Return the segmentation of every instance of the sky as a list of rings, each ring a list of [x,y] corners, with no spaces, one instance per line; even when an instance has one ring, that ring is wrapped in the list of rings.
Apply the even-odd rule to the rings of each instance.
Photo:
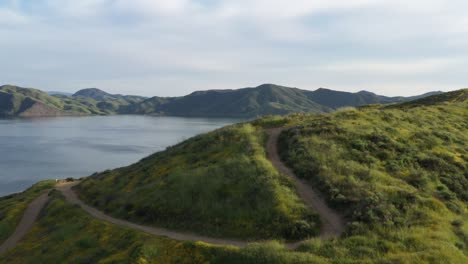
[[[0,84],[11,84],[45,90],[73,92],[83,88],[96,87],[112,93],[133,94],[151,96],[179,96],[198,90],[252,87],[265,83],[271,83],[311,90],[322,87],[351,92],[366,90],[385,95],[414,95],[436,90],[445,91],[468,87],[468,0],[234,0],[0,0]]]

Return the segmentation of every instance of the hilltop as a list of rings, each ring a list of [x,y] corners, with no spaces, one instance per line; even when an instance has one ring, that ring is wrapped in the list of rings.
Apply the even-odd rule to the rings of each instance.
[[[80,197],[88,203],[109,213],[114,217],[128,219],[135,222],[182,230],[188,230],[201,234],[219,237],[224,236],[235,238],[256,239],[300,239],[317,234],[320,224],[314,212],[308,212],[303,204],[295,194],[287,177],[278,173],[267,160],[263,144],[265,137],[262,131],[249,124],[238,124],[192,138],[168,149],[150,156],[131,166],[94,175],[78,186]]]
[[[217,90],[197,91],[185,96],[177,97],[157,97],[147,98],[138,96],[111,94],[96,88],[83,89],[70,96],[62,94],[55,94],[51,95],[38,90],[6,85],[0,87],[0,116],[8,117],[23,116],[91,115],[128,114],[210,117],[236,117],[249,118],[270,115],[286,115],[292,113],[314,113],[331,112],[343,107],[352,106],[358,106],[370,104],[387,104],[403,102],[417,98],[421,98],[434,93],[430,93],[414,97],[386,97],[363,91],[356,93],[342,92],[322,88],[315,91],[304,90],[271,84],[265,84],[257,87],[232,90]]]
[[[454,91],[420,98],[405,103],[399,104],[393,106],[389,106],[389,108],[400,108],[400,109],[416,107],[425,106],[432,106],[441,104],[462,103],[468,101],[468,89],[463,89]]]
[[[145,99],[147,97],[130,95],[111,94],[96,88],[86,88],[88,89],[84,89],[80,90],[72,95],[72,97],[78,98],[80,97],[85,98],[89,98],[93,99],[97,101],[121,101],[119,100],[125,101],[130,104],[134,103],[138,103]]]

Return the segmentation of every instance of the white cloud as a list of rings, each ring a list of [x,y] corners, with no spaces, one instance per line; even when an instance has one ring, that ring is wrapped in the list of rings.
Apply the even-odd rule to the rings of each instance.
[[[101,14],[112,2],[111,0],[78,0],[80,1],[72,0],[46,0],[46,5],[55,12],[59,14],[59,15],[75,17],[83,17],[96,16]]]
[[[282,19],[287,18],[296,18],[315,13],[339,9],[357,8],[374,4],[383,1],[381,0],[350,0],[346,1],[338,0],[291,0],[287,1],[281,0],[226,0],[221,3],[219,12],[227,16],[238,16],[242,17],[249,16],[255,18]]]
[[[0,8],[0,26],[5,26],[22,25],[26,24],[28,22],[28,18],[25,16],[12,10],[8,9],[4,9]]]
[[[460,59],[451,59],[443,58],[441,59],[426,59],[418,60],[396,61],[374,60],[376,61],[345,61],[341,63],[329,64],[322,65],[317,68],[319,68],[326,71],[341,72],[360,74],[371,74],[394,75],[403,75],[426,74],[436,73],[452,67],[457,67],[462,65]]]
[[[407,93],[410,86],[432,89],[455,88],[465,81],[468,53],[468,21],[465,15],[468,5],[467,0],[394,0],[288,0],[221,0],[217,1],[183,0],[10,0],[9,9],[0,9],[0,34],[10,41],[0,42],[0,57],[11,62],[0,67],[0,82],[22,82],[29,80],[28,86],[51,84],[68,85],[98,86],[116,92],[135,83],[135,93],[153,95],[181,95],[193,89],[232,88],[271,82],[306,88],[325,87],[352,90],[370,89],[376,92],[386,93],[392,90],[392,94]],[[21,10],[27,3],[36,3],[30,8]],[[167,91],[163,87],[177,87]],[[27,25],[20,28],[9,25]]]
[[[139,14],[150,15],[169,15],[180,14],[185,12],[194,7],[193,2],[188,0],[116,0],[113,5],[117,9],[124,12],[135,12]]]

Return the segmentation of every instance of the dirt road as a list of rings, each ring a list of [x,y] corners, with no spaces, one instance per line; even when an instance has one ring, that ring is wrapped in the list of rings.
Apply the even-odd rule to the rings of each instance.
[[[48,192],[43,194],[34,200],[30,203],[25,211],[23,216],[15,231],[0,247],[0,255],[8,250],[12,248],[25,236],[32,227],[42,209],[46,204],[48,200]]]
[[[296,176],[281,160],[278,153],[278,140],[280,133],[286,128],[276,128],[267,130],[269,137],[266,148],[267,148],[267,154],[268,158],[275,168],[283,174],[288,176],[293,180],[298,194],[305,204],[311,209],[320,215],[322,226],[320,237],[326,239],[335,237],[339,237],[345,228],[344,220],[339,213],[328,207],[324,199],[312,188],[304,181]]]

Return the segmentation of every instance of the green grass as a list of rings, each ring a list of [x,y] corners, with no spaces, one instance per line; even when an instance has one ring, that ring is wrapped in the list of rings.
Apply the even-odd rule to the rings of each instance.
[[[418,107],[408,107],[409,103],[390,107],[370,106],[357,109],[349,108],[326,115],[294,115],[284,118],[274,117],[256,121],[257,126],[268,127],[277,124],[293,127],[280,136],[280,151],[283,158],[296,173],[324,193],[330,205],[345,213],[349,223],[346,235],[333,243],[314,240],[304,246],[303,251],[325,256],[331,254],[336,259],[359,258],[391,261],[427,263],[462,263],[467,261],[468,235],[467,229],[468,181],[468,134],[466,90],[424,99],[424,105],[417,101]],[[333,253],[326,253],[328,247]]]
[[[36,184],[27,190],[21,193],[9,195],[4,197],[0,197],[0,244],[6,240],[14,231],[16,227],[20,221],[23,215],[25,210],[30,202],[39,196],[47,190],[53,188],[55,181],[43,181]]]
[[[434,242],[433,248],[424,249],[418,242],[418,237],[425,237],[424,230],[414,230],[412,235],[390,232],[388,237],[385,241],[377,235],[370,232],[365,235],[353,235],[340,240],[324,241],[314,239],[306,242],[296,251],[286,250],[282,244],[274,241],[266,243],[252,244],[244,248],[214,246],[198,242],[181,242],[161,237],[150,236],[136,231],[99,221],[91,217],[81,209],[66,202],[61,194],[54,191],[51,196],[51,200],[42,212],[40,218],[31,231],[19,245],[0,257],[0,263],[10,264],[21,263],[80,263],[174,263],[180,264],[191,263],[234,264],[238,263],[249,264],[294,264],[359,263],[465,263],[468,258],[453,246],[447,246],[443,240],[439,244]]]
[[[181,242],[159,237],[150,236],[139,232],[95,220],[78,207],[68,204],[60,193],[53,192],[50,201],[41,214],[41,218],[26,237],[18,246],[2,255],[0,259],[0,263],[12,264],[17,263],[72,263],[168,263],[181,264],[188,263],[221,263],[225,264],[236,263],[327,263],[323,258],[303,253],[288,253],[281,244],[274,242],[263,244],[253,244],[243,249],[232,247],[219,247],[197,242]]]
[[[413,107],[426,106],[431,106],[437,104],[444,104],[462,102],[466,102],[468,99],[468,89],[462,89],[458,90],[428,97],[422,98],[417,100],[411,101],[405,103],[393,105],[388,106],[387,108],[394,108],[405,109]]]
[[[207,235],[259,239],[281,238],[288,239],[299,239],[315,235],[319,229],[318,217],[307,210],[296,194],[288,178],[278,173],[266,158],[263,146],[266,137],[261,130],[257,130],[247,123],[224,128],[207,134],[198,136],[147,158],[129,167],[104,172],[85,179],[78,189],[81,198],[88,203],[115,216],[137,222],[183,230],[188,230]]]
[[[51,200],[41,214],[41,218],[24,240],[18,246],[1,256],[0,263],[64,263],[68,263],[152,263],[147,261],[157,259],[162,260],[154,263],[167,263],[165,259],[174,260],[170,263],[189,263],[193,249],[190,243],[181,243],[162,238],[154,238],[128,229],[122,228],[93,219],[78,207],[68,204],[61,195],[56,191],[52,193]]]

